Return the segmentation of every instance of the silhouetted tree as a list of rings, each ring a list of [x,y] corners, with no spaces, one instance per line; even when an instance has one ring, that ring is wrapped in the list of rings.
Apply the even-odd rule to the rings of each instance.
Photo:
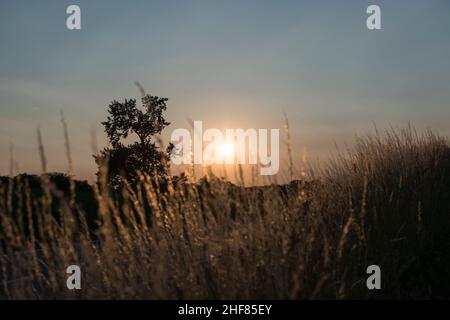
[[[117,188],[121,186],[124,179],[133,185],[138,181],[138,172],[145,173],[155,177],[164,178],[167,174],[169,155],[173,148],[171,143],[165,151],[160,149],[155,143],[155,135],[160,134],[163,129],[170,123],[165,120],[162,113],[167,109],[166,103],[169,99],[145,94],[142,99],[143,111],[136,106],[136,99],[126,100],[122,103],[114,100],[109,106],[107,120],[102,123],[104,127],[111,146],[102,150],[99,155],[94,156],[96,163],[100,167],[107,164],[108,180],[112,187]],[[139,139],[135,142],[127,145],[123,141],[133,134]]]

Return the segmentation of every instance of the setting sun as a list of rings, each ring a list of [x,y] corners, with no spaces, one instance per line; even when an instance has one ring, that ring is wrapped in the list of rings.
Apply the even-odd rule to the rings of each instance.
[[[228,159],[230,158],[232,159],[234,155],[235,149],[233,144],[231,143],[225,143],[220,146],[218,151],[220,156]]]

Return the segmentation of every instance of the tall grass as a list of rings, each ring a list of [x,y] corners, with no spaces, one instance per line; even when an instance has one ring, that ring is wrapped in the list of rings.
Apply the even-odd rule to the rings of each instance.
[[[98,207],[94,226],[85,218],[93,213],[86,212],[79,200],[58,189],[45,174],[40,181],[42,193],[32,192],[26,178],[4,179],[0,185],[0,239],[2,254],[0,258],[0,297],[29,299],[66,298],[172,299],[223,298],[229,299],[264,298],[280,299],[423,298],[450,298],[450,223],[450,150],[448,141],[430,132],[420,135],[410,128],[359,138],[354,148],[313,172],[314,179],[294,181],[286,185],[269,185],[262,187],[241,187],[209,175],[198,182],[161,182],[143,174],[137,188],[126,187],[119,195],[110,193],[103,171],[98,183],[91,186]],[[72,264],[80,265],[82,272],[82,290],[75,291],[67,290],[65,269]],[[372,264],[380,265],[382,273],[382,290],[369,291],[366,287],[366,267]]]

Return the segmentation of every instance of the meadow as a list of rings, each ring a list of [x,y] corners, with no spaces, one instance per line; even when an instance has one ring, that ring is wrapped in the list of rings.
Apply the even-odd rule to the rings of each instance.
[[[358,138],[353,147],[321,166],[298,174],[303,178],[289,183],[245,187],[214,176],[207,170],[204,178],[196,182],[188,175],[186,180],[175,179],[159,180],[143,174],[135,187],[127,186],[118,192],[108,188],[104,172],[100,174],[98,183],[91,184],[74,180],[69,177],[52,175],[3,177],[0,184],[0,298],[7,299],[334,299],[449,299],[450,295],[450,147],[448,139],[429,132],[419,134],[411,127],[401,130],[391,130]],[[71,291],[66,288],[66,267],[72,264],[78,264],[82,271],[82,290]],[[368,290],[366,286],[366,267],[373,264],[379,265],[382,273],[382,290]]]

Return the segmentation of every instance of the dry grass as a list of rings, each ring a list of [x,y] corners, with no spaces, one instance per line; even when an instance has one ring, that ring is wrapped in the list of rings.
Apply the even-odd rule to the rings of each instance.
[[[409,129],[359,139],[355,148],[314,172],[317,180],[295,181],[288,185],[272,185],[264,187],[239,187],[210,176],[198,183],[174,184],[170,181],[162,185],[145,175],[135,190],[128,188],[119,195],[110,194],[103,180],[92,186],[98,208],[94,228],[88,221],[80,203],[58,189],[46,175],[41,177],[42,192],[33,192],[26,178],[4,179],[0,186],[0,251],[0,298],[116,298],[139,299],[217,298],[236,299],[257,298],[290,299],[328,298],[333,299],[381,297],[388,298],[450,298],[450,258],[449,225],[450,203],[450,152],[448,141],[431,133],[420,135]],[[77,263],[82,269],[82,290],[76,292],[66,289],[66,266]],[[366,266],[378,264],[382,271],[382,291],[366,290]]]

